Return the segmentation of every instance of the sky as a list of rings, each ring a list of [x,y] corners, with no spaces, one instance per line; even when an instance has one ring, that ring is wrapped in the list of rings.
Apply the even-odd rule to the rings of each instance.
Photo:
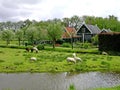
[[[117,17],[120,21],[120,0],[0,0],[0,22],[9,21],[14,21],[12,22],[23,20],[29,19],[30,20],[34,20],[38,21],[51,19],[56,18],[62,19],[63,18],[67,17],[69,18],[75,15],[79,16],[81,17],[85,15],[98,17],[102,17],[104,18],[110,16],[108,15],[113,15]]]

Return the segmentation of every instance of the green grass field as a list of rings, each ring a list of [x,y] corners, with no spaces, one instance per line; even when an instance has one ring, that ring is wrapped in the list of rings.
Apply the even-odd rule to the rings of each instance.
[[[82,72],[89,71],[111,71],[120,72],[120,57],[118,56],[114,56],[104,55],[88,53],[77,53],[77,56],[81,58],[84,61],[80,62],[75,63],[77,64],[72,63],[68,63],[66,60],[67,57],[71,57],[73,52],[65,52],[65,50],[62,51],[64,52],[57,50],[40,50],[39,53],[32,52],[34,53],[29,52],[25,52],[25,50],[23,49],[4,48],[0,48],[0,72],[57,72],[74,71],[78,71]],[[30,57],[32,57],[33,56],[37,58],[37,61],[30,61]]]

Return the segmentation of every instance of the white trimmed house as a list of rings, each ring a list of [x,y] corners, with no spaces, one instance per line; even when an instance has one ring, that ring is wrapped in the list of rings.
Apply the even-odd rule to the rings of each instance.
[[[99,34],[101,31],[97,25],[91,25],[84,23],[82,23],[80,27],[77,31],[77,35],[80,36],[81,36],[80,41],[84,41],[82,42],[87,41],[91,41],[91,38],[97,34]]]
[[[96,25],[94,25],[86,24],[84,21],[80,26],[78,30],[74,30],[76,29],[71,27],[66,27],[64,28],[64,32],[62,36],[62,39],[68,42],[70,42],[70,40],[73,40],[73,42],[79,41],[84,42],[86,41],[91,42],[92,37],[100,33],[104,33],[113,32],[109,29],[104,29],[104,27],[101,31],[100,28]]]

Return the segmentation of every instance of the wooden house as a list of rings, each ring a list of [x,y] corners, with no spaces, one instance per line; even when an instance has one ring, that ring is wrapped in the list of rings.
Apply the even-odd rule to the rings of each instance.
[[[103,28],[100,33],[106,33],[113,32],[109,29],[107,29]]]
[[[77,31],[77,36],[78,36],[82,37],[80,39],[80,41],[84,41],[82,42],[87,41],[91,41],[91,38],[97,34],[99,34],[101,31],[97,25],[91,25],[84,23],[82,23],[80,27]]]
[[[77,35],[77,30],[74,29],[76,28],[69,27],[65,27],[64,30],[64,34],[63,32],[62,39],[66,42],[72,42],[73,41],[74,42],[80,40],[80,36]]]

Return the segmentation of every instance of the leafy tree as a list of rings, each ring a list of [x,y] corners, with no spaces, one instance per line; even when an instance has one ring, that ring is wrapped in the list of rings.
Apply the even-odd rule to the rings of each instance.
[[[83,20],[82,19],[82,18],[78,17],[80,16],[75,15],[70,18],[63,18],[63,22],[66,27],[73,27],[77,30],[78,30]]]
[[[69,27],[71,26],[71,22],[70,18],[66,18],[68,17],[64,18],[63,19],[64,26]]]
[[[14,32],[11,30],[6,30],[2,31],[2,39],[7,41],[6,42],[7,45],[11,43],[10,42],[14,37]]]
[[[77,30],[78,30],[82,22],[82,20],[79,16],[75,15],[71,17],[71,26],[75,28]]]
[[[46,29],[43,29],[39,27],[36,27],[38,32],[37,33],[37,40],[48,40],[48,34]]]
[[[56,40],[61,38],[62,32],[63,32],[61,23],[55,23],[51,22],[48,26],[47,29],[48,33],[48,37],[52,40],[53,48],[55,48],[55,44]]]
[[[26,31],[26,40],[27,38],[29,42],[30,41],[33,45],[34,43],[35,40],[36,42],[37,36],[38,31],[37,31],[36,27],[34,27],[31,25]]]
[[[29,19],[28,19],[24,21],[21,26],[21,30],[23,31],[23,45],[26,38],[26,32],[28,28],[29,28],[32,23]]]
[[[93,25],[97,24],[97,26],[101,29],[106,28],[104,29],[109,29],[116,32],[120,32],[120,21],[118,21],[118,18],[113,15],[109,15],[109,17],[107,18],[100,17],[88,16],[83,16],[84,19],[87,24],[92,24]]]
[[[18,39],[19,47],[20,45],[20,41],[22,41],[23,37],[23,31],[22,30],[18,30],[15,34],[17,39]]]

